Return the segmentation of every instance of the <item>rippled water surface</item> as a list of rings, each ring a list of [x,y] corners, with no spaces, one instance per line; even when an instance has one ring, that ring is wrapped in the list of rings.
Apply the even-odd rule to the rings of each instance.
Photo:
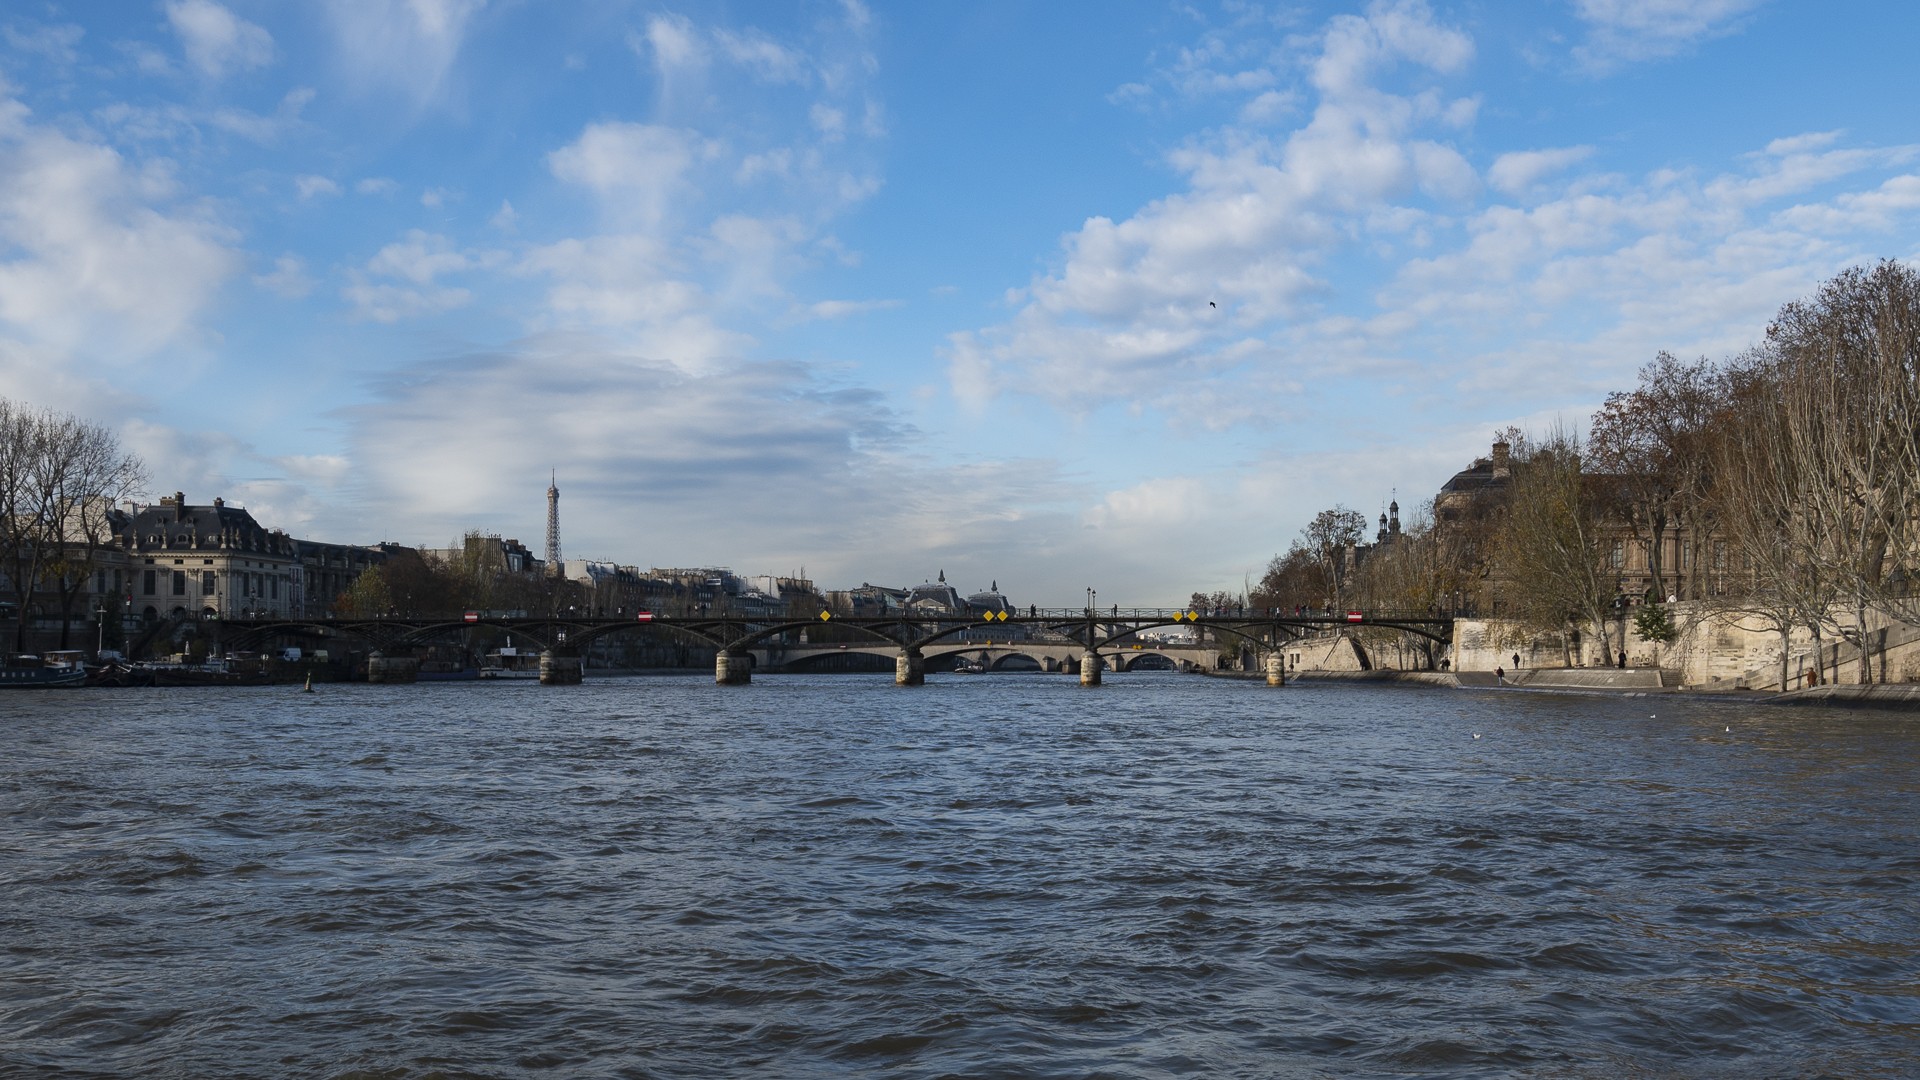
[[[572,1077],[891,1076],[1908,1076],[1920,1074],[1919,729],[1898,716],[1784,710],[1707,701],[1250,683],[1127,674],[1094,691],[1059,676],[949,677],[909,690],[877,676],[764,677],[749,687],[715,688],[709,676],[608,680],[570,688],[511,685],[13,692],[0,697],[0,1074],[40,1076]]]

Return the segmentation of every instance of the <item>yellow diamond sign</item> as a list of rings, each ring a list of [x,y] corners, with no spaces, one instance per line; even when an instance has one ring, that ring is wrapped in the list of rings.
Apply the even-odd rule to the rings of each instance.
[[[822,611],[819,616],[819,619],[824,622],[831,619],[831,613],[827,611]]]

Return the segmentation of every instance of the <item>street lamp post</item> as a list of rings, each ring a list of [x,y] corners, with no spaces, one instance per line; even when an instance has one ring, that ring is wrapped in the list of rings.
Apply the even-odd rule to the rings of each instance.
[[[95,661],[98,661],[100,652],[104,649],[104,621],[106,613],[104,602],[97,602],[95,611],[96,617],[97,631]]]

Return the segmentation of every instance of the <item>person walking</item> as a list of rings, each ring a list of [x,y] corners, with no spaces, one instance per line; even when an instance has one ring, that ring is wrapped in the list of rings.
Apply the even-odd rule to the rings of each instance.
[[[1497,684],[1504,684],[1504,668],[1497,666],[1495,671]]]

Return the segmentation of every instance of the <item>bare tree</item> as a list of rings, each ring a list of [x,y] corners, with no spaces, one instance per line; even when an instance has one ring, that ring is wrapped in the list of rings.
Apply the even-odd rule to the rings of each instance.
[[[69,646],[75,603],[115,542],[116,506],[144,489],[147,479],[141,460],[121,450],[113,433],[69,416],[54,419],[47,445],[56,455],[46,463],[51,477],[52,498],[46,538],[53,558],[48,567],[61,613],[61,648]],[[104,603],[101,618],[107,614]]]
[[[1640,385],[1632,391],[1612,393],[1592,419],[1587,449],[1589,471],[1612,476],[1609,493],[1619,500],[1618,515],[1646,548],[1652,593],[1656,599],[1669,595],[1665,565],[1665,541],[1670,529],[1694,522],[1707,488],[1707,432],[1723,394],[1719,370],[1706,359],[1688,364],[1663,351],[1639,372]],[[1674,593],[1692,592],[1676,584]]]
[[[1301,542],[1319,567],[1328,589],[1324,602],[1330,610],[1341,607],[1344,582],[1352,568],[1349,564],[1351,552],[1364,534],[1366,520],[1358,511],[1337,504],[1331,508],[1321,511],[1301,532]]]
[[[1814,298],[1785,306],[1768,331],[1768,344],[1774,351],[1794,468],[1802,482],[1801,509],[1813,559],[1837,587],[1850,617],[1840,632],[1858,650],[1860,683],[1870,682],[1868,612],[1876,611],[1898,620],[1912,621],[1902,574],[1893,574],[1911,530],[1920,481],[1909,467],[1916,424],[1911,386],[1920,339],[1920,276],[1898,263],[1884,262],[1871,270],[1854,267],[1826,283]]]
[[[111,431],[69,415],[28,409],[0,398],[0,542],[0,553],[16,602],[15,649],[24,650],[35,594],[51,580],[63,615],[62,646],[66,645],[73,603],[112,536],[111,515],[116,502],[138,492],[146,480],[140,459],[123,451]]]
[[[1717,532],[1729,547],[1735,578],[1706,601],[1710,609],[1748,621],[1777,634],[1780,640],[1779,685],[1783,691],[1790,685],[1790,641],[1793,630],[1805,626],[1813,636],[1818,670],[1835,597],[1831,579],[1821,572],[1803,496],[1806,484],[1789,429],[1789,411],[1783,400],[1773,355],[1761,350],[1730,365],[1727,401],[1707,447],[1713,482],[1707,505]]]
[[[1611,655],[1612,646],[1608,625],[1617,592],[1617,574],[1607,561],[1609,536],[1597,504],[1588,491],[1581,472],[1580,443],[1576,435],[1558,427],[1514,461],[1511,494],[1498,538],[1499,587],[1508,614],[1522,624],[1538,630],[1572,631],[1584,623],[1599,629],[1602,652]]]
[[[1386,543],[1373,548],[1358,569],[1356,591],[1360,603],[1370,611],[1409,613],[1435,612],[1450,605],[1451,598],[1460,588],[1461,572],[1433,525],[1432,502],[1413,509],[1404,528]],[[1362,633],[1374,647],[1392,647],[1402,655],[1414,654],[1422,668],[1431,670],[1438,659],[1431,638],[1397,630],[1367,630]]]

